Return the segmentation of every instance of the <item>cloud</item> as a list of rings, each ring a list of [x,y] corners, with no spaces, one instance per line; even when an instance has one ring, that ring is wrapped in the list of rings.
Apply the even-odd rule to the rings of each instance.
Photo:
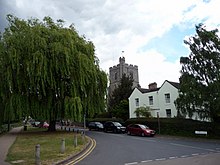
[[[121,1],[109,0],[67,0],[63,1],[57,0],[14,0],[6,1],[0,0],[2,9],[0,12],[0,19],[4,19],[6,14],[11,13],[20,18],[27,19],[33,17],[38,18],[42,20],[44,16],[51,16],[54,20],[61,19],[65,20],[68,27],[72,22],[81,35],[85,35],[87,39],[92,41],[96,48],[96,54],[100,61],[100,66],[104,71],[108,72],[110,67],[117,64],[122,51],[125,51],[124,55],[127,63],[138,65],[139,69],[139,77],[141,85],[145,87],[152,82],[156,82],[160,84],[165,80],[178,81],[180,68],[179,59],[183,50],[177,50],[177,48],[171,48],[179,51],[180,56],[174,56],[172,62],[167,58],[166,52],[162,52],[157,48],[148,47],[147,51],[142,49],[147,46],[155,38],[163,38],[165,34],[170,33],[173,27],[178,28],[188,36],[192,35],[192,29],[194,29],[195,25],[202,22],[207,23],[208,26],[213,27],[219,26],[218,11],[218,7],[220,3],[216,0],[205,1],[201,0],[192,0],[188,1],[184,0],[140,0],[136,1],[128,0]],[[0,26],[6,26],[5,21]],[[174,39],[179,36],[172,35]],[[190,29],[189,33],[185,32]],[[184,44],[182,42],[178,44]]]

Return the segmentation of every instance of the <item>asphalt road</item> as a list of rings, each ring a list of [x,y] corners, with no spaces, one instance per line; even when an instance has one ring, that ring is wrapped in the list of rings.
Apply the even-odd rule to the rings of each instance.
[[[100,132],[90,131],[86,134],[96,140],[96,147],[91,154],[77,164],[80,165],[133,165],[137,164],[144,165],[172,165],[176,164],[181,165],[181,164],[200,165],[202,163],[207,163],[211,165],[218,165],[220,161],[220,141],[180,138],[159,136],[149,137],[129,136],[125,134],[117,134]]]

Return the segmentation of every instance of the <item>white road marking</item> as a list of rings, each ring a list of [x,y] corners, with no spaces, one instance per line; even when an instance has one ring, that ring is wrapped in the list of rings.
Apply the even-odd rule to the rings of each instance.
[[[158,161],[167,160],[165,159],[167,158],[161,158],[157,159],[154,160]]]
[[[130,163],[125,163],[125,165],[131,165],[138,164],[138,162],[134,162]]]
[[[142,163],[152,162],[154,160],[145,160],[143,161],[140,162]]]
[[[181,158],[185,158],[190,156],[189,155],[182,155]]]

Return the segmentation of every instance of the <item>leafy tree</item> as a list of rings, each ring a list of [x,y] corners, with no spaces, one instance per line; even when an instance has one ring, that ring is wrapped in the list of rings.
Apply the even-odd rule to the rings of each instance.
[[[133,80],[131,77],[127,77],[124,73],[117,88],[113,91],[112,96],[110,96],[108,107],[109,112],[115,117],[119,117],[121,118],[128,119],[129,113],[129,108],[128,99],[132,92]],[[123,116],[124,114],[124,118]]]
[[[220,40],[218,34],[217,35],[218,29],[207,31],[204,25],[200,24],[201,25],[196,26],[196,35],[191,37],[187,40],[184,41],[186,45],[188,45],[191,51],[189,57],[181,57],[180,60],[182,67],[180,81],[180,93],[179,97],[176,101],[177,108],[180,116],[184,116],[188,114],[192,118],[193,113],[197,113],[202,119],[209,118],[215,121],[218,117],[220,113]]]
[[[119,104],[116,105],[112,111],[113,116],[124,120],[124,121],[128,119],[129,117],[129,101],[124,99],[125,100],[121,100]]]
[[[3,105],[2,112],[4,121],[19,119],[25,116],[30,116],[36,119],[50,121],[50,125],[49,130],[54,131],[56,119],[64,118],[76,121],[82,121],[83,115],[92,116],[103,111],[105,106],[105,98],[107,83],[107,77],[106,73],[100,70],[99,66],[98,59],[95,55],[95,49],[93,43],[78,35],[73,25],[64,28],[64,23],[61,19],[55,22],[49,17],[45,17],[42,22],[37,19],[23,20],[8,14],[7,19],[10,25],[5,30],[1,39],[0,48],[0,76],[1,81],[0,90],[0,105]]]
[[[138,118],[143,117],[147,117],[145,118],[151,117],[151,114],[150,109],[151,111],[150,107],[146,106],[145,107],[143,106],[141,107],[136,108],[136,110],[134,112]]]

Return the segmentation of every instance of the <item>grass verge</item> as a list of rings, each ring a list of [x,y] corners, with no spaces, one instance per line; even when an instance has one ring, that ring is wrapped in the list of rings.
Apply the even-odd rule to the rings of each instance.
[[[40,143],[40,155],[41,165],[45,165],[54,164],[59,161],[63,160],[68,157],[79,152],[88,142],[88,139],[85,138],[85,142],[83,139],[81,135],[73,132],[60,131],[52,132],[48,132],[44,129],[34,128],[28,128],[28,131],[23,131],[19,133],[14,144],[11,147],[7,156],[7,157],[6,161],[11,163],[15,162],[16,164],[17,165],[34,165],[35,163],[35,146]],[[64,137],[65,139],[65,152],[64,154],[60,154],[61,142]],[[76,134],[77,138],[78,146],[74,148],[74,137]]]

